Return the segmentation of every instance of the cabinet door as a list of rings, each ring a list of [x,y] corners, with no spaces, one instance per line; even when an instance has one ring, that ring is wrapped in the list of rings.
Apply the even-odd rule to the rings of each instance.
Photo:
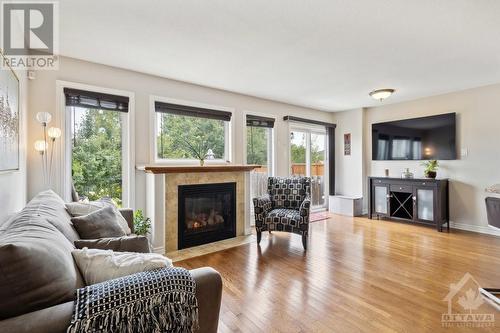
[[[373,204],[372,209],[374,214],[385,215],[389,215],[389,187],[386,185],[373,185],[372,194],[373,192]]]
[[[415,191],[416,207],[416,216],[417,220],[429,222],[433,222],[435,217],[435,195],[436,195],[434,187],[416,187]]]

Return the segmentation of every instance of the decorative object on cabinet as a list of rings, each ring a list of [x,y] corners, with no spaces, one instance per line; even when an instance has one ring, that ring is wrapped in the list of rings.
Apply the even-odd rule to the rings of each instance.
[[[409,170],[409,168],[406,168],[404,172],[402,174],[401,178],[406,179],[413,179],[414,177],[413,172],[412,174]]]
[[[436,160],[430,160],[422,163],[422,164],[425,168],[424,172],[424,176],[427,178],[435,179],[437,175],[437,170],[439,167],[439,162]]]

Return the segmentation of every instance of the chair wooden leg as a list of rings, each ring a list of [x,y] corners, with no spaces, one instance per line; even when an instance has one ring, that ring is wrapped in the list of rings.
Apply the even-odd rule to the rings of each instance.
[[[305,251],[306,249],[307,251],[307,236],[308,235],[304,234],[302,236],[302,243]]]
[[[260,244],[262,234],[261,231],[257,231],[257,244]]]

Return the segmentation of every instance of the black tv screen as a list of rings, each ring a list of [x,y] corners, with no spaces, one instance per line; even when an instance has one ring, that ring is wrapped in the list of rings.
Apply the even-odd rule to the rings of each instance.
[[[449,113],[441,115],[387,122],[372,124],[372,160],[452,160],[456,159],[456,113]]]

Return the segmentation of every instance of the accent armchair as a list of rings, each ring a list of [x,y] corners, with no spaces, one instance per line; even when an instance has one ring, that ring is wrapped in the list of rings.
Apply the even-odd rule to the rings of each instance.
[[[255,218],[255,223],[257,234],[257,243],[260,244],[262,231],[283,231],[298,234],[302,236],[302,243],[305,251],[307,248],[307,241],[309,226],[310,204],[310,186],[311,182],[309,177],[295,177],[291,178],[277,177],[268,177],[268,194],[253,199]]]

